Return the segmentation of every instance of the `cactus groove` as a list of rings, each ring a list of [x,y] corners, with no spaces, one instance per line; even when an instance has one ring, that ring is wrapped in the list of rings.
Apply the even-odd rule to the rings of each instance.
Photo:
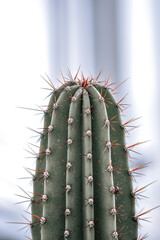
[[[41,136],[40,148],[36,163],[35,178],[33,182],[34,201],[32,203],[32,226],[31,228],[33,240],[57,240],[61,239],[70,240],[100,240],[125,239],[136,240],[138,232],[138,225],[132,216],[135,216],[135,199],[132,195],[132,179],[129,173],[128,152],[125,146],[125,130],[122,124],[120,114],[121,107],[116,103],[110,90],[106,83],[102,84],[95,80],[85,79],[82,73],[82,80],[75,78],[68,81],[64,80],[64,84],[59,88],[54,90],[44,115],[44,127]],[[40,197],[41,195],[41,200],[39,204]]]

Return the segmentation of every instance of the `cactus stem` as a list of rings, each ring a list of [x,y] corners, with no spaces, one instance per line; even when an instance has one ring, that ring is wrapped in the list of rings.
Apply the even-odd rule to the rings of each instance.
[[[129,104],[125,103],[126,95],[116,102],[113,97],[113,94],[117,94],[117,90],[123,83],[119,84],[111,83],[110,76],[101,83],[98,79],[102,73],[100,72],[95,79],[91,76],[85,78],[82,72],[81,80],[78,75],[79,68],[74,78],[68,69],[68,75],[69,79],[64,77],[61,71],[62,76],[59,81],[62,85],[57,90],[49,78],[44,79],[51,91],[51,98],[47,106],[35,106],[38,115],[43,113],[44,121],[44,126],[43,131],[39,130],[32,130],[41,136],[40,147],[31,144],[28,153],[30,153],[32,158],[36,158],[36,170],[28,169],[27,170],[35,180],[33,184],[33,199],[28,195],[21,196],[24,200],[32,202],[32,219],[31,228],[33,239],[35,240],[52,238],[57,240],[62,239],[66,240],[71,239],[122,239],[124,234],[129,239],[137,239],[138,221],[148,212],[152,211],[154,208],[138,215],[135,214],[135,206],[136,200],[146,188],[149,184],[139,189],[133,190],[132,181],[132,177],[137,174],[142,175],[140,170],[144,168],[148,167],[149,163],[130,168],[128,159],[132,153],[137,153],[135,147],[141,144],[141,142],[129,146],[125,144],[125,135],[131,130],[137,127],[134,123],[138,118],[132,118],[122,124],[120,113],[127,109]],[[39,153],[36,153],[34,146],[39,148]],[[127,223],[127,228],[123,231]]]

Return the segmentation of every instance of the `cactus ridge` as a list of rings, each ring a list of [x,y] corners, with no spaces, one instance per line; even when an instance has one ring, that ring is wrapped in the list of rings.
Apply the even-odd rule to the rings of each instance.
[[[126,147],[125,136],[128,125],[139,118],[133,118],[122,125],[121,114],[128,106],[128,104],[123,104],[126,95],[118,102],[114,100],[113,94],[121,84],[111,90],[110,77],[102,83],[98,82],[101,73],[95,78],[85,78],[83,74],[81,81],[78,77],[78,71],[74,79],[69,71],[69,81],[62,75],[64,83],[58,80],[62,84],[57,90],[51,81],[45,80],[53,89],[46,111],[42,110],[44,114],[43,119],[44,119],[43,132],[37,132],[40,137],[40,145],[38,154],[33,154],[36,159],[36,169],[26,169],[33,177],[33,196],[31,199],[31,210],[32,222],[29,222],[32,234],[32,240],[57,240],[61,239],[84,240],[100,240],[124,239],[136,240],[138,237],[138,218],[143,215],[157,208],[157,207],[138,215],[135,214],[135,201],[140,191],[153,183],[148,184],[142,188],[134,191],[132,184],[133,173],[148,166],[149,162],[130,171],[129,164],[130,150],[136,153],[132,148],[142,143],[142,142]],[[139,239],[143,239],[148,235],[143,235],[145,236]]]
[[[66,86],[63,86],[63,85],[58,89],[52,93],[48,106],[47,111],[45,111],[44,116],[44,121],[43,132],[41,136],[40,146],[40,151],[37,157],[36,166],[36,170],[39,171],[44,172],[46,169],[46,156],[45,152],[41,150],[42,149],[47,149],[48,145],[48,138],[52,131],[54,131],[54,125],[51,125],[51,120],[53,109],[51,106],[56,103],[56,101],[59,97],[62,92],[68,86],[69,88],[70,87],[74,84],[70,82],[66,84],[68,85]],[[35,181],[40,178],[41,178],[41,174],[39,172],[35,172],[35,177],[33,181],[33,192],[42,195],[44,195],[44,182],[42,181]],[[37,206],[36,201],[40,200],[39,199],[39,197],[35,195],[34,198],[35,200],[33,204],[32,205],[32,213],[35,215],[39,216],[43,216],[43,202]],[[40,224],[39,226],[34,226],[33,224],[32,231],[32,236],[33,234],[35,240],[39,240],[41,238],[41,234],[40,232],[41,228]],[[32,220],[33,222],[37,221],[37,218],[33,216],[32,215]]]

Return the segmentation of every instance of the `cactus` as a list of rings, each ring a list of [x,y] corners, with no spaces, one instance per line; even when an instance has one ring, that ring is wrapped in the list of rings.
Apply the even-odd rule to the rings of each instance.
[[[135,200],[132,194],[132,184],[128,163],[128,152],[125,146],[125,131],[120,118],[120,103],[116,103],[106,82],[101,84],[94,80],[86,79],[82,76],[82,80],[71,79],[68,83],[64,78],[64,83],[59,89],[55,89],[52,95],[44,117],[44,129],[41,138],[40,151],[37,158],[34,183],[33,184],[35,199],[32,204],[32,223],[37,222],[37,217],[39,217],[40,225],[32,224],[32,234],[33,240],[38,240],[57,239],[61,238],[68,239],[82,239],[86,240],[101,239],[118,239],[122,233],[128,239],[137,239],[137,223],[133,217],[135,214]],[[123,211],[123,216],[118,212]],[[42,203],[37,205],[41,199]]]
[[[122,104],[124,97],[118,103],[113,99],[113,94],[120,85],[112,90],[109,78],[102,83],[98,82],[98,78],[85,78],[82,73],[82,80],[77,79],[78,72],[74,78],[70,75],[69,81],[63,77],[64,82],[57,90],[52,83],[46,80],[53,90],[47,109],[44,112],[44,125],[40,143],[39,152],[36,156],[36,170],[28,169],[28,171],[34,171],[33,186],[33,197],[31,202],[32,216],[32,222],[30,223],[33,240],[56,240],[61,239],[92,240],[101,239],[101,240],[124,239],[136,240],[138,237],[138,217],[146,213],[136,216],[135,211],[135,199],[138,192],[133,190],[132,179],[133,172],[147,167],[147,163],[133,170],[129,169],[129,154],[133,147],[142,143],[140,142],[127,147],[125,141],[126,125],[136,120],[134,118],[125,123],[122,123],[120,113],[127,106]]]

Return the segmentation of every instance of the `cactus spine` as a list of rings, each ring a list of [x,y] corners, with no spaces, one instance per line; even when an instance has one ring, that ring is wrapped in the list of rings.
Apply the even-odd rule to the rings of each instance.
[[[125,145],[125,133],[120,116],[120,104],[116,103],[106,83],[101,84],[96,81],[87,79],[82,75],[82,80],[71,79],[67,83],[64,78],[64,84],[53,92],[47,109],[44,116],[44,128],[41,138],[40,151],[37,158],[34,183],[33,184],[35,200],[32,203],[32,236],[33,240],[56,240],[61,239],[94,240],[99,239],[104,240],[121,239],[124,233],[125,239],[137,240],[137,223],[133,217],[135,214],[135,200],[132,194],[132,179],[129,173],[128,156],[128,151]],[[42,224],[37,225],[37,219]],[[37,204],[40,198],[42,203]],[[122,210],[122,215],[117,213]]]

